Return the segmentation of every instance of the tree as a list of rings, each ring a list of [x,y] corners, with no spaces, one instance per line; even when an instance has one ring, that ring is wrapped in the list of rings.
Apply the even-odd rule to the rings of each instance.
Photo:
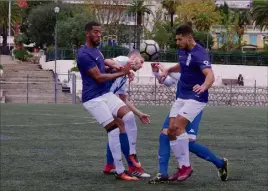
[[[176,12],[176,9],[179,4],[179,2],[178,1],[170,0],[165,0],[161,2],[164,9],[166,9],[168,13],[170,16],[170,24],[171,28],[173,28],[174,22],[174,16]]]
[[[236,28],[236,32],[238,36],[238,41],[239,47],[240,49],[242,45],[242,41],[246,26],[246,25],[250,24],[250,23],[252,19],[251,15],[249,11],[243,11],[236,13],[236,16],[237,20],[235,28]]]
[[[123,17],[126,10],[126,6],[124,5],[125,1],[126,0],[96,0],[90,3],[92,7],[94,12],[95,12],[97,21],[102,25],[119,24],[119,23]]]
[[[29,38],[31,42],[35,42],[36,46],[39,47],[49,46],[54,45],[54,35],[56,20],[56,13],[54,12],[55,4],[53,3],[52,3],[44,5],[33,8],[28,17],[27,22],[28,28],[27,33]],[[60,7],[60,11],[58,14],[58,22],[65,20],[67,20],[67,18],[71,18],[87,9],[87,11],[89,11],[87,6],[83,5],[61,4],[56,5]]]
[[[183,3],[177,6],[176,13],[178,17],[177,19],[181,22],[187,22],[191,21],[199,26],[205,25],[207,27],[205,28],[210,28],[211,25],[219,23],[221,17],[220,13],[216,8],[215,2],[209,1],[194,0],[190,0]]]
[[[94,14],[91,12],[87,10],[88,11],[82,11],[81,9],[81,13],[76,15],[73,17],[69,17],[65,20],[60,20],[58,24],[58,39],[59,47],[64,47],[75,48],[79,47],[85,42],[85,38],[84,27],[87,23],[96,19]]]
[[[148,5],[145,5],[143,0],[133,0],[128,8],[128,12],[132,12],[136,13],[136,18],[137,18],[136,22],[137,28],[137,44],[136,48],[139,49],[140,49],[140,41],[141,35],[143,32],[142,22],[144,14],[147,13],[147,14],[151,14],[151,10],[150,10]]]
[[[264,30],[268,28],[268,1],[261,0],[255,1],[253,1],[253,7],[251,11],[253,18],[253,19],[255,22],[255,26],[259,27],[262,30]]]
[[[1,33],[3,37],[2,46],[2,53],[4,54],[8,54],[9,50],[8,52],[7,41],[8,31],[7,31],[9,23],[9,2],[7,1],[0,1],[0,28],[2,31]],[[11,27],[15,25],[19,20],[20,22],[20,9],[16,3],[15,2],[11,2],[11,13],[12,11],[11,18]]]

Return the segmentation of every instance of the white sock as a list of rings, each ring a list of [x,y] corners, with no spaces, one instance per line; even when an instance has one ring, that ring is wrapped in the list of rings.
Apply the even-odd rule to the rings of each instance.
[[[114,163],[116,168],[116,172],[119,174],[123,173],[125,170],[122,160],[121,149],[120,141],[119,136],[119,132],[120,134],[119,128],[116,128],[108,133],[108,139],[109,145],[112,155],[114,159]]]
[[[186,132],[184,133],[179,136],[177,136],[177,141],[180,147],[181,153],[181,155],[179,163],[179,167],[181,168],[183,166],[188,167],[190,166],[189,151],[189,138],[187,133]]]
[[[122,119],[124,122],[127,135],[129,140],[130,154],[136,154],[136,149],[137,133],[137,127],[134,114],[132,113],[134,112],[128,112]]]
[[[189,141],[188,134],[186,133],[184,133],[179,136],[177,136],[176,140],[170,141],[170,145],[173,152],[179,164],[179,167],[186,166],[186,167],[190,166],[189,151]]]

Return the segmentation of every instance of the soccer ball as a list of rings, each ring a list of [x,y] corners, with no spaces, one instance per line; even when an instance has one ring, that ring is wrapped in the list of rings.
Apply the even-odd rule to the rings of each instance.
[[[159,47],[158,43],[153,40],[145,40],[145,41],[141,43],[140,47],[140,51],[141,55],[145,58],[146,61],[152,61],[157,59],[159,55]]]

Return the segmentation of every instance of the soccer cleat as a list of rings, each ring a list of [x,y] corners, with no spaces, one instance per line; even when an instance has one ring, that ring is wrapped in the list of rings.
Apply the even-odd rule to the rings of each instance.
[[[178,169],[175,173],[168,177],[169,182],[170,181],[174,181],[178,179],[180,171],[180,168],[178,168]]]
[[[177,180],[179,181],[183,181],[190,177],[193,171],[191,166],[187,167],[183,165],[182,168],[179,169],[179,174]]]
[[[132,176],[134,176],[140,178],[149,178],[150,176],[150,174],[146,173],[145,172],[142,168],[133,167],[129,166],[128,170],[128,174]]]
[[[139,162],[136,154],[131,154],[133,155],[129,155],[129,158],[133,165],[137,168],[141,168],[142,167],[140,162]]]
[[[155,177],[151,179],[150,179],[148,183],[151,184],[158,184],[169,183],[168,176],[164,176],[160,173],[157,173]]]
[[[103,171],[105,174],[113,174],[117,171],[115,171],[115,166],[114,165],[106,164]]]
[[[116,178],[121,180],[130,181],[135,181],[140,180],[136,177],[130,176],[125,172],[124,172],[120,174],[115,173]]]
[[[223,181],[227,181],[228,177],[228,159],[224,158],[223,157],[224,163],[223,167],[219,168],[218,171],[218,175],[221,179]]]

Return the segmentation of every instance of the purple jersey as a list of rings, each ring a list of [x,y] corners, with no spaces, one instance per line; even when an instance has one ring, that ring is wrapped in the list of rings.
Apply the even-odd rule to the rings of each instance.
[[[104,94],[109,92],[109,88],[106,83],[97,83],[87,72],[88,70],[93,68],[93,67],[97,66],[100,72],[101,73],[105,73],[104,57],[98,48],[88,48],[85,44],[84,46],[80,48],[78,52],[77,65],[79,70],[81,74],[82,82],[82,102],[87,102],[87,101],[100,96]]]
[[[206,51],[201,45],[197,44],[196,45],[192,50],[188,51],[187,51],[183,49],[179,49],[178,53],[179,55],[179,60],[181,76],[177,86],[177,97],[183,99],[193,99],[200,102],[208,102],[208,90],[200,94],[198,94],[193,91],[193,87],[198,84],[201,85],[203,84],[205,80],[205,76],[202,72],[203,69],[207,68],[211,68],[211,65],[209,61],[209,57]]]

